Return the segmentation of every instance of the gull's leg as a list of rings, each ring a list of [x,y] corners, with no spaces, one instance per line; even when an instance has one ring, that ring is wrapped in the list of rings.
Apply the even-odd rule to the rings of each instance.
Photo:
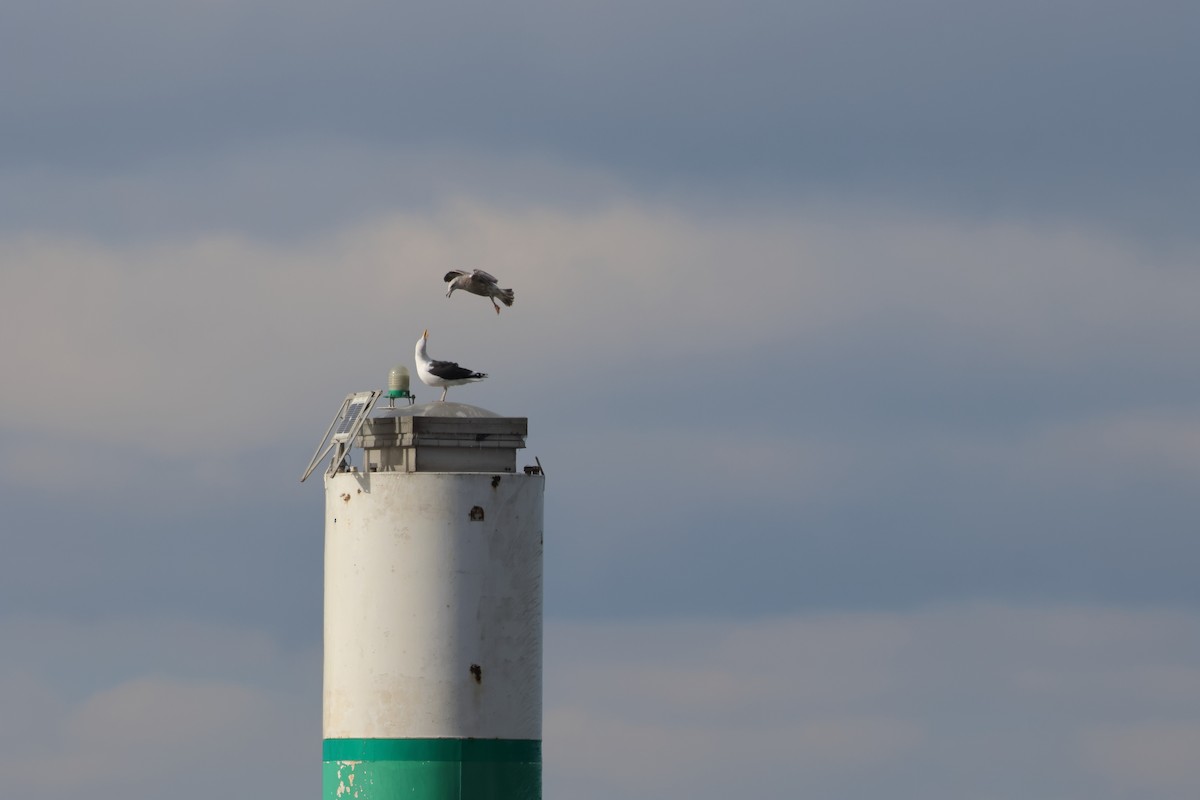
[[[494,297],[489,297],[493,303],[494,308],[497,315],[500,313],[500,308],[498,304],[496,302]]]
[[[443,392],[439,400],[444,402],[448,391],[448,386],[443,388]]]

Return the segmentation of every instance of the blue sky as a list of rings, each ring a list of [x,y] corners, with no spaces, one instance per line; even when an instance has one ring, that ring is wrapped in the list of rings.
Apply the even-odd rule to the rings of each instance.
[[[1193,798],[1200,789],[1200,593],[1196,590],[1200,384],[1193,366],[1199,296],[1200,110],[1194,99],[1200,12],[1187,3],[549,3],[398,5],[393,3],[17,2],[0,28],[0,337],[0,500],[6,510],[0,596],[0,694],[0,775],[30,798],[210,795],[233,780],[246,791],[319,792],[322,491],[296,479],[345,393],[381,385],[427,327],[431,352],[491,374],[457,399],[530,420],[529,450],[546,468],[546,796],[724,798],[735,788],[765,797],[895,798]],[[517,304],[497,317],[479,298],[442,296],[447,268],[487,268],[517,290]]]

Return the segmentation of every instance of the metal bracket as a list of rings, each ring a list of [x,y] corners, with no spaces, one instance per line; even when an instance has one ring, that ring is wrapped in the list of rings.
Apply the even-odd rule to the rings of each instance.
[[[303,483],[313,472],[320,461],[337,446],[338,450],[326,471],[327,476],[333,474],[353,439],[359,432],[383,392],[379,389],[350,394],[346,397],[318,446],[316,452],[300,480]]]

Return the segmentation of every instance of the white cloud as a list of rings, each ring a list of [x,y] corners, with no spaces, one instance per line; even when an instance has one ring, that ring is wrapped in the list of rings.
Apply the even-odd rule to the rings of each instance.
[[[837,349],[839,340],[916,322],[960,343],[1030,361],[1094,359],[1129,353],[1191,332],[1200,279],[1101,237],[884,217],[821,217],[808,208],[785,209],[765,218],[730,218],[632,203],[574,212],[535,208],[517,212],[463,202],[428,215],[399,214],[290,244],[258,242],[239,236],[211,236],[147,245],[116,245],[43,236],[0,239],[0,264],[9,286],[2,303],[6,348],[3,367],[30,394],[11,394],[0,411],[5,426],[60,431],[89,441],[133,438],[166,451],[269,439],[293,421],[285,410],[262,404],[285,391],[312,392],[335,376],[385,358],[410,360],[411,340],[426,326],[433,328],[432,350],[466,354],[493,363],[512,347],[559,365],[569,356],[608,369],[710,353],[719,385],[758,390],[756,349],[791,342],[798,351]],[[440,273],[460,266],[485,266],[517,289],[517,306],[498,321],[470,297],[446,301],[439,290]]]
[[[237,785],[244,791],[278,791],[281,784],[300,788],[319,775],[319,712],[304,696],[312,693],[319,704],[319,684],[311,680],[317,661],[311,654],[284,653],[262,633],[183,620],[143,619],[84,624],[52,618],[8,618],[0,620],[4,640],[21,646],[9,648],[0,664],[0,704],[5,710],[0,768],[9,790],[33,798],[71,797],[83,792],[98,798],[144,795],[199,797],[219,786]]]
[[[797,206],[743,216],[617,199],[592,207],[499,206],[461,198],[430,212],[398,212],[285,242],[217,234],[126,244],[42,234],[0,238],[0,269],[9,288],[0,296],[0,335],[13,344],[0,353],[0,368],[14,389],[0,398],[0,473],[9,485],[45,488],[44,472],[66,463],[90,477],[80,490],[110,494],[131,488],[138,475],[172,470],[185,486],[237,492],[236,464],[266,447],[295,447],[297,471],[344,393],[382,383],[392,364],[411,364],[412,341],[428,326],[431,353],[492,374],[487,384],[462,390],[462,398],[537,421],[539,413],[570,414],[572,459],[586,450],[602,471],[636,453],[637,469],[656,469],[661,492],[704,489],[709,498],[729,491],[746,500],[838,501],[872,472],[956,464],[1020,482],[1037,473],[1068,480],[1110,462],[1115,479],[1142,465],[1194,475],[1195,422],[1186,410],[1081,408],[1070,423],[1029,418],[1016,433],[898,428],[884,418],[870,431],[818,418],[871,393],[858,414],[887,414],[887,374],[906,387],[931,379],[944,388],[988,373],[993,362],[1036,377],[1082,369],[1107,374],[1134,367],[1159,380],[1178,373],[1177,361],[1195,335],[1200,278],[1177,267],[1182,257],[1148,253],[1096,232],[979,224]],[[517,291],[517,304],[497,317],[480,297],[444,298],[439,277],[448,268],[485,266]],[[768,425],[760,399],[793,398],[797,412]],[[646,395],[638,414],[607,414],[599,392],[626,400]],[[1033,395],[1071,388],[1053,384],[1027,386]],[[702,407],[713,424],[697,427]],[[808,405],[815,391],[826,405]]]
[[[1182,721],[1170,720],[1139,721],[1120,725],[1102,725],[1087,729],[1081,736],[1081,751],[1087,767],[1103,778],[1121,787],[1159,798],[1193,798],[1200,784],[1200,762],[1196,759],[1200,749],[1200,719],[1193,717]]]
[[[673,725],[669,722],[639,722],[595,716],[571,710],[554,710],[547,716],[545,756],[552,772],[547,781],[548,793],[565,791],[568,786],[580,787],[579,797],[601,796],[603,791],[625,794],[636,792],[655,797],[722,797],[742,786],[765,796],[779,796],[803,772],[812,780],[830,780],[827,776],[874,768],[901,758],[922,742],[922,731],[914,724],[884,717],[839,717],[815,718],[788,725],[765,724],[694,726]]]
[[[551,619],[546,630],[544,755],[546,795],[591,798],[619,796],[718,798],[737,790],[778,798],[818,792],[827,797],[889,796],[914,800],[1059,796],[1114,800],[1135,792],[1158,797],[1195,797],[1200,779],[1191,758],[1200,728],[1200,705],[1195,691],[1200,674],[1200,618],[1186,612],[1075,607],[950,606],[891,613],[803,613],[773,618],[587,622]],[[259,631],[184,621],[135,619],[88,624],[43,617],[0,620],[4,641],[21,643],[0,660],[0,702],[5,710],[0,767],[13,790],[47,800],[87,793],[98,798],[171,793],[187,800],[235,784],[243,791],[278,791],[283,779],[294,793],[319,785],[320,662],[315,652],[290,653]]]
[[[215,764],[254,749],[259,736],[271,727],[273,709],[257,692],[245,686],[190,682],[143,676],[92,695],[64,721],[62,749],[51,756],[24,756],[21,770],[10,764],[5,774],[21,773],[41,787],[57,790],[84,790],[89,786],[131,782],[152,785],[203,761]],[[130,771],[137,771],[136,781],[130,781]]]
[[[1068,796],[1123,797],[1126,789],[1200,790],[1200,778],[1185,757],[1200,718],[1194,687],[1200,668],[1195,615],[1165,611],[1132,612],[1099,608],[973,606],[890,613],[805,614],[754,621],[554,623],[548,627],[546,750],[548,792],[586,798],[637,793],[657,797],[722,797],[739,787],[770,798],[812,793],[835,797],[895,796],[900,798]],[[1143,719],[1170,711],[1176,723],[1146,726]],[[1158,752],[1171,731],[1184,735]],[[1119,788],[1096,780],[1119,775]]]

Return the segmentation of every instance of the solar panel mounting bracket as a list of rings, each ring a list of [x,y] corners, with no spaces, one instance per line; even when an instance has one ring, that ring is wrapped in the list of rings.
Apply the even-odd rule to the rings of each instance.
[[[337,450],[325,472],[327,476],[333,474],[342,461],[350,443],[359,432],[378,400],[383,394],[382,390],[370,390],[347,395],[317,448],[316,452],[300,480],[303,483],[312,473],[320,461],[336,447]]]

